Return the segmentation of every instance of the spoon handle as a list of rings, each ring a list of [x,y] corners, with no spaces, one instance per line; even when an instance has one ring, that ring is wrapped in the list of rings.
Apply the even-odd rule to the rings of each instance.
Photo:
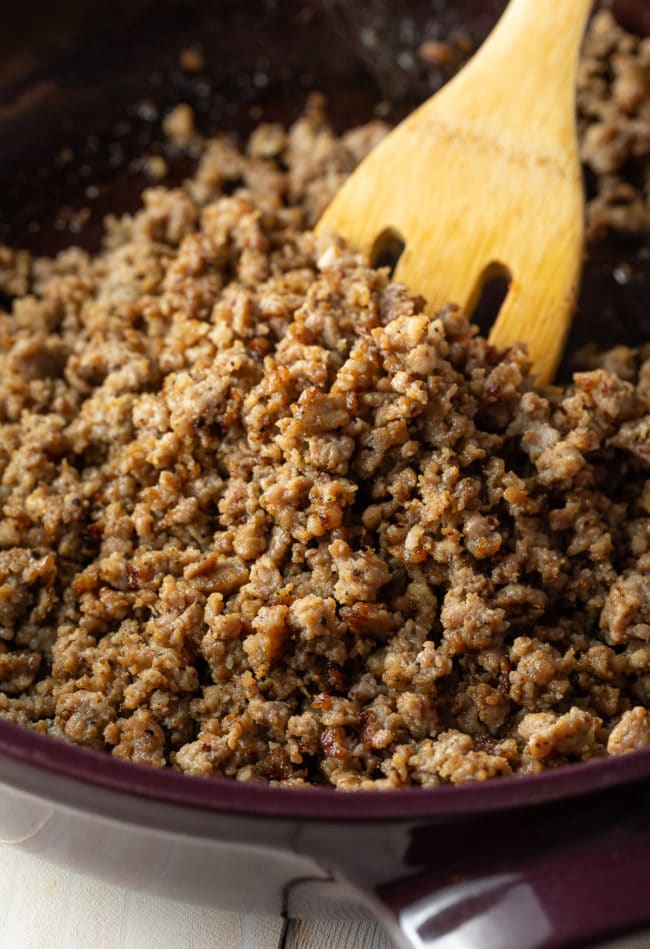
[[[440,93],[415,112],[408,121],[420,121],[431,106],[439,112],[445,106],[451,109],[461,101],[465,117],[475,123],[493,125],[495,120],[505,131],[506,138],[513,132],[518,136],[528,136],[530,141],[559,142],[564,146],[575,139],[575,83],[582,38],[594,0],[511,0],[501,20],[470,62]]]

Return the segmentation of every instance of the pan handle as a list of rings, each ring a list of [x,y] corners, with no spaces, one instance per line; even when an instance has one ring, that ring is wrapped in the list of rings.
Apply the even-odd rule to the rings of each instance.
[[[383,919],[398,949],[563,949],[574,946],[598,945],[608,936],[647,929],[638,946],[650,946],[650,901],[648,882],[650,871],[650,819],[645,815],[624,816],[617,824],[618,814],[611,814],[612,822],[598,828],[592,836],[549,840],[548,848],[508,862],[507,854],[493,862],[493,871],[445,878],[441,870],[424,872],[381,887],[376,891],[387,914]]]

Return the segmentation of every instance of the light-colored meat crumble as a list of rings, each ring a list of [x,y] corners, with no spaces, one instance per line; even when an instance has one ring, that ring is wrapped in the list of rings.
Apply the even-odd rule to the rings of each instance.
[[[377,123],[337,138],[327,126],[320,99],[291,129],[261,125],[241,153],[226,136],[206,142],[196,174],[179,189],[147,189],[137,215],[108,221],[104,250],[94,257],[74,247],[49,260],[0,248],[0,277],[14,304],[0,318],[0,717],[150,766],[254,781],[377,789],[479,780],[634,750],[650,742],[650,347],[605,354],[563,390],[535,388],[523,346],[496,353],[452,305],[431,318],[419,300],[338,244],[316,239],[309,228],[342,180],[385,130]],[[612,114],[593,108],[582,137],[587,160],[610,177],[617,169],[598,155]],[[170,134],[193,134],[190,113],[170,121]],[[598,57],[605,14],[595,20],[588,49]],[[635,71],[616,58],[614,84]]]
[[[596,180],[596,194],[588,204],[587,213],[588,234],[592,239],[602,237],[609,231],[632,235],[650,234],[650,37],[641,38],[627,32],[617,24],[611,13],[604,11],[594,17],[585,42],[578,80],[578,103],[581,137],[581,154],[586,167]]]

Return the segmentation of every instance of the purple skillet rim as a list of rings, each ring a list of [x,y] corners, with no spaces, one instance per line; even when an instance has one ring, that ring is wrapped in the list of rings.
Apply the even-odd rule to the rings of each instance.
[[[459,815],[529,806],[569,798],[650,778],[650,747],[626,755],[563,766],[537,775],[502,778],[486,782],[426,789],[412,788],[390,791],[365,791],[343,792],[327,788],[289,788],[241,783],[230,779],[207,778],[183,774],[170,770],[151,769],[45,736],[8,722],[0,721],[0,780],[2,776],[2,758],[7,757],[47,773],[56,774],[80,783],[173,805],[239,815],[315,820],[387,821],[450,815]]]

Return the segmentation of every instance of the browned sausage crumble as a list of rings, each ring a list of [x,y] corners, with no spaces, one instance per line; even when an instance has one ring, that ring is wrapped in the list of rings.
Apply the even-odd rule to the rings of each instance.
[[[639,748],[650,743],[650,347],[606,353],[564,390],[536,388],[523,346],[496,353],[452,305],[430,318],[423,303],[340,245],[316,239],[309,229],[340,182],[385,130],[378,122],[336,138],[327,125],[320,100],[312,99],[305,115],[287,132],[276,124],[258,127],[243,154],[225,137],[205,142],[197,172],[182,188],[145,190],[141,212],[108,223],[105,248],[94,258],[74,247],[49,260],[1,249],[0,284],[15,297],[11,312],[0,312],[0,716],[43,732],[145,764],[250,781],[384,788],[486,779]],[[581,87],[585,159],[605,177],[591,217],[593,228],[648,229],[646,198],[627,189],[629,216],[621,213],[625,155],[648,156],[647,42],[629,38],[603,14],[592,27]],[[193,138],[192,114],[185,108],[167,121],[169,135]],[[613,76],[598,66],[599,56],[614,60]],[[634,92],[645,67],[645,99]]]

